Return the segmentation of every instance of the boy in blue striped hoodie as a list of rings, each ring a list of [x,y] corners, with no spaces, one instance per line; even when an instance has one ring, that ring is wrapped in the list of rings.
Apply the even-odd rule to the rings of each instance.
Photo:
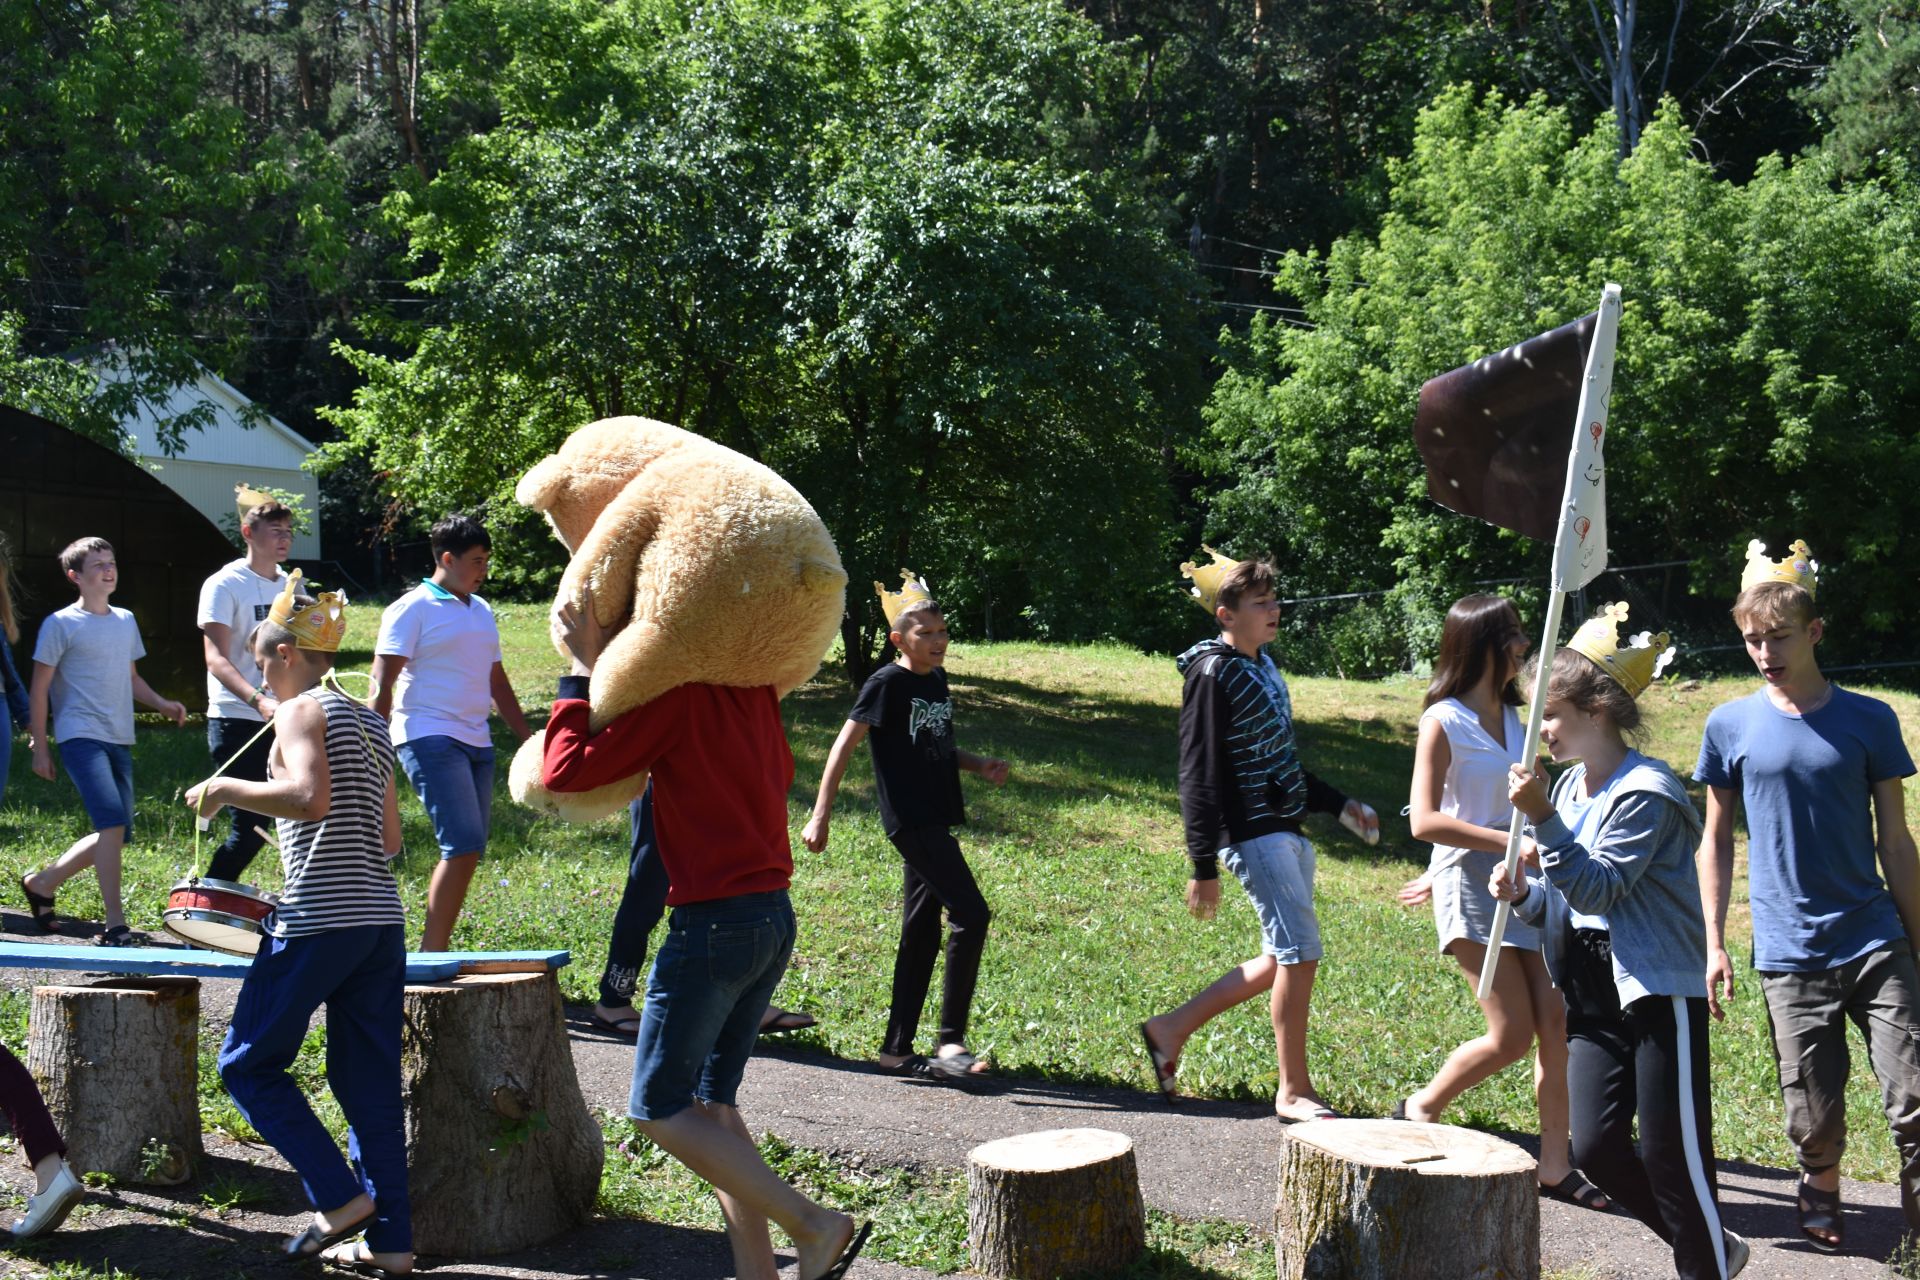
[[[1214,615],[1222,634],[1192,647],[1175,660],[1185,679],[1180,725],[1180,797],[1192,874],[1185,893],[1189,910],[1199,920],[1213,917],[1219,901],[1218,865],[1222,860],[1242,883],[1259,914],[1263,938],[1263,954],[1230,970],[1180,1007],[1143,1022],[1140,1030],[1163,1097],[1174,1100],[1178,1052],[1206,1021],[1269,990],[1279,1069],[1276,1116],[1282,1123],[1334,1116],[1312,1085],[1306,1061],[1306,1029],[1312,988],[1322,949],[1312,898],[1314,850],[1303,834],[1302,819],[1308,811],[1330,814],[1371,845],[1379,839],[1375,810],[1312,775],[1298,761],[1288,687],[1263,647],[1276,636],[1279,613],[1273,566],[1258,560],[1235,563],[1215,553],[1208,567],[1182,566],[1195,583],[1194,598]]]

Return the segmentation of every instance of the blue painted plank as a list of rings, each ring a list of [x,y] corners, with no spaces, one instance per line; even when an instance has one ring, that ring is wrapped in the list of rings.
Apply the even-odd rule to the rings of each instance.
[[[113,948],[97,946],[0,942],[0,967],[145,976],[185,976],[242,979],[252,963],[251,959],[198,949],[162,947],[133,947]],[[405,976],[408,982],[443,981],[458,974],[459,962],[452,954],[409,954]]]
[[[551,951],[529,950],[524,951],[409,953],[408,960],[449,959],[457,961],[464,965],[470,962],[505,962],[523,964],[544,963],[550,971],[567,966],[570,962],[570,952],[565,950]]]

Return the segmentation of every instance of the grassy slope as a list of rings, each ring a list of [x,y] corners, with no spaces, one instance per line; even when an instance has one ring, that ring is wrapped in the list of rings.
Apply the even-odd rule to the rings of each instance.
[[[1170,662],[1111,647],[961,644],[949,654],[961,744],[1012,760],[1014,780],[1001,792],[967,778],[971,819],[962,840],[996,917],[976,1005],[973,1039],[1007,1070],[1056,1078],[1147,1083],[1134,1025],[1257,950],[1257,928],[1243,894],[1228,890],[1218,920],[1202,925],[1185,915],[1173,731],[1180,684]],[[1430,1075],[1453,1045],[1483,1029],[1462,977],[1434,951],[1430,914],[1398,908],[1392,891],[1426,861],[1397,812],[1405,797],[1420,689],[1410,680],[1366,684],[1302,678],[1293,684],[1305,758],[1317,772],[1376,804],[1386,821],[1381,847],[1369,851],[1320,818],[1318,899],[1328,956],[1316,996],[1311,1054],[1317,1081],[1337,1107],[1379,1113]],[[821,1015],[816,1044],[849,1057],[871,1054],[883,1029],[898,906],[899,863],[880,830],[865,761],[850,771],[826,854],[799,853],[795,889],[802,936],[780,1001]],[[570,998],[589,999],[626,863],[623,827],[574,828],[535,819],[506,800],[504,737],[493,848],[455,940],[461,948],[568,946],[576,961],[563,977]],[[193,864],[193,827],[171,797],[207,769],[203,730],[143,723],[135,764],[141,827],[128,859],[128,896],[136,922],[156,923],[167,887]],[[1758,991],[1746,981],[1731,1019],[1714,1034],[1716,1138],[1722,1156],[1789,1163]],[[1270,1096],[1275,1072],[1265,1009],[1256,1003],[1217,1021],[1191,1043],[1181,1065],[1183,1089],[1221,1096]],[[34,779],[19,747],[0,825],[15,868],[46,861],[85,829],[69,783]],[[832,672],[788,700],[788,723],[800,770],[791,804],[796,833],[851,693]],[[1686,768],[1707,711],[1746,686],[1727,682],[1653,693],[1651,752]],[[544,704],[560,665],[546,644],[540,610],[510,605],[501,610],[509,669],[528,704]],[[1462,1099],[1451,1119],[1519,1131],[1533,1128],[1529,1075],[1514,1067]],[[1850,1099],[1852,1175],[1891,1179],[1895,1158],[1862,1063]],[[400,875],[416,929],[434,849],[420,806],[404,795],[407,848]],[[98,912],[91,876],[62,894],[63,910]],[[1913,741],[1920,741],[1920,699],[1891,694]],[[1738,886],[1730,933],[1743,941],[1747,924]],[[254,879],[272,888],[279,872],[262,862]],[[343,669],[366,669],[365,651],[345,655]],[[371,633],[370,609],[355,630]]]

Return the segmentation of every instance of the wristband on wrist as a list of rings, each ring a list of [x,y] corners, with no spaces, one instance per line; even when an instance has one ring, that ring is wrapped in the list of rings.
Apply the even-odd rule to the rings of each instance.
[[[256,686],[252,691],[247,700],[247,705],[257,708],[260,699],[264,691],[261,687]]]

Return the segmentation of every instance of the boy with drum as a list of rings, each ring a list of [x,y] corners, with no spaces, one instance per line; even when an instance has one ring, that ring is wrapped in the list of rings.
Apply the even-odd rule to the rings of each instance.
[[[198,815],[222,804],[275,817],[286,883],[242,987],[219,1059],[221,1076],[246,1119],[295,1168],[316,1211],[305,1230],[285,1242],[289,1257],[316,1256],[352,1268],[404,1275],[413,1269],[401,1072],[402,999],[405,969],[404,912],[388,862],[402,848],[394,776],[395,758],[384,719],[325,680],[345,632],[344,602],[330,592],[314,599],[294,595],[301,576],[296,572],[251,638],[254,657],[278,705],[270,782],[217,777],[191,789],[186,799]],[[327,1007],[327,1080],[349,1124],[350,1167],[289,1073],[316,1008]]]

